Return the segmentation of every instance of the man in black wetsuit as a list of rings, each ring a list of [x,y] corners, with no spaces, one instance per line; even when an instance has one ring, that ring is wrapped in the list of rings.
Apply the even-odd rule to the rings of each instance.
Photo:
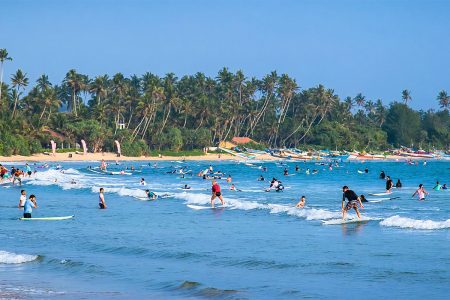
[[[356,193],[348,188],[348,186],[344,186],[343,189],[342,206],[342,210],[343,220],[345,220],[345,218],[347,211],[353,208],[356,212],[358,218],[361,219],[361,217],[360,213],[358,209],[358,202],[360,206],[359,207],[364,208],[360,198],[358,197]],[[344,206],[346,198],[348,201],[346,205],[345,204]]]

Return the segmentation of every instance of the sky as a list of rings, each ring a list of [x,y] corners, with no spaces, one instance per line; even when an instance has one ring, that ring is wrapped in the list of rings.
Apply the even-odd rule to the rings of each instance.
[[[444,90],[450,93],[450,1],[440,0],[337,0],[285,1],[241,0],[162,0],[158,1],[54,0],[0,0],[0,48],[6,48],[14,61],[5,63],[4,76],[6,82],[17,69],[23,69],[33,83],[41,74],[47,74],[53,83],[60,83],[69,69],[75,69],[79,72],[91,76],[121,72],[127,76],[149,72],[161,75],[172,72],[179,76],[201,72],[214,77],[221,68],[227,67],[232,71],[242,70],[246,76],[260,78],[274,70],[281,74],[286,73],[295,79],[302,89],[322,84],[333,89],[342,99],[361,93],[371,100],[382,99],[385,104],[395,100],[400,101],[402,89],[410,89],[412,97],[411,106],[416,109],[439,108],[436,98],[439,91]]]

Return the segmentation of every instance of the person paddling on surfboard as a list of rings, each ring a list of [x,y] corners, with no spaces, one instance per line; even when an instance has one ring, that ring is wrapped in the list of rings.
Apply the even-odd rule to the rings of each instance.
[[[218,197],[222,204],[222,206],[226,204],[225,203],[222,196],[220,187],[216,180],[213,180],[212,183],[212,188],[211,205],[213,209],[214,207],[214,201],[216,197]]]
[[[358,197],[356,193],[348,188],[348,186],[344,186],[343,188],[342,207],[342,212],[343,220],[345,220],[345,218],[347,211],[353,208],[356,212],[358,219],[362,219],[360,213],[358,209],[358,204],[359,202],[359,206],[363,209],[364,207],[361,201],[360,197]],[[345,204],[344,206],[346,198],[348,201],[346,205]]]
[[[104,188],[100,188],[99,193],[99,208],[101,209],[105,209],[107,208],[104,195]]]
[[[25,201],[24,207],[22,208],[24,209],[23,218],[32,218],[31,214],[33,209],[33,208],[37,208],[36,198],[35,195],[30,195],[29,199]]]

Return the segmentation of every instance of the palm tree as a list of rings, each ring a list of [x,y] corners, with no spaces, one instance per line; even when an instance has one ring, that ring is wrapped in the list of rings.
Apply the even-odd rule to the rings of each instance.
[[[13,88],[15,88],[17,93],[16,92],[16,96],[14,100],[14,106],[12,116],[13,120],[14,119],[17,106],[19,99],[20,94],[20,89],[21,89],[25,88],[28,84],[28,78],[27,78],[25,73],[22,72],[22,70],[18,69],[15,74],[12,75],[11,80]]]
[[[102,101],[102,98],[104,101],[107,96],[108,87],[108,83],[109,79],[107,74],[102,76],[97,76],[89,86],[89,92],[95,94],[95,101],[96,105],[100,105]]]
[[[437,98],[439,102],[440,107],[443,109],[448,109],[449,105],[450,97],[445,90],[441,90],[443,91],[440,91]]]
[[[12,61],[12,60],[11,56],[10,58],[6,49],[0,49],[0,104],[1,102],[2,91],[3,81],[3,67],[4,61],[8,61],[6,60]]]
[[[405,90],[402,91],[402,99],[405,103],[407,106],[409,100],[410,101],[412,100],[411,96],[410,91],[405,89]]]
[[[77,100],[78,94],[81,90],[82,86],[82,80],[81,75],[77,73],[75,69],[71,69],[66,75],[64,82],[70,89],[71,91],[72,101],[71,105],[68,106],[71,107],[72,112],[76,117],[77,115]]]
[[[39,91],[42,92],[46,90],[52,86],[51,82],[49,80],[47,75],[43,74],[37,80],[37,85],[36,85]]]
[[[365,96],[364,96],[360,93],[359,93],[355,96],[354,101],[358,106],[363,107],[365,103]]]

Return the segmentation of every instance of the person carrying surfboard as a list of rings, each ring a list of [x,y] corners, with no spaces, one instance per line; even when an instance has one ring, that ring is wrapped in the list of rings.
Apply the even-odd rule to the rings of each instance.
[[[36,198],[35,195],[30,195],[29,199],[25,201],[24,207],[22,208],[24,209],[23,218],[32,218],[31,214],[33,209],[33,208],[37,208]]]
[[[213,209],[214,207],[214,201],[217,196],[223,205],[225,205],[225,203],[222,196],[220,187],[216,180],[213,180],[212,183],[212,188],[211,205]]]
[[[362,219],[358,208],[358,204],[363,209],[364,207],[361,201],[361,200],[354,191],[349,189],[347,185],[343,187],[342,208],[342,212],[343,220],[345,220],[345,218],[347,211],[353,208],[355,211],[357,215],[358,219]],[[346,198],[348,201],[346,205],[345,204],[344,206]]]

